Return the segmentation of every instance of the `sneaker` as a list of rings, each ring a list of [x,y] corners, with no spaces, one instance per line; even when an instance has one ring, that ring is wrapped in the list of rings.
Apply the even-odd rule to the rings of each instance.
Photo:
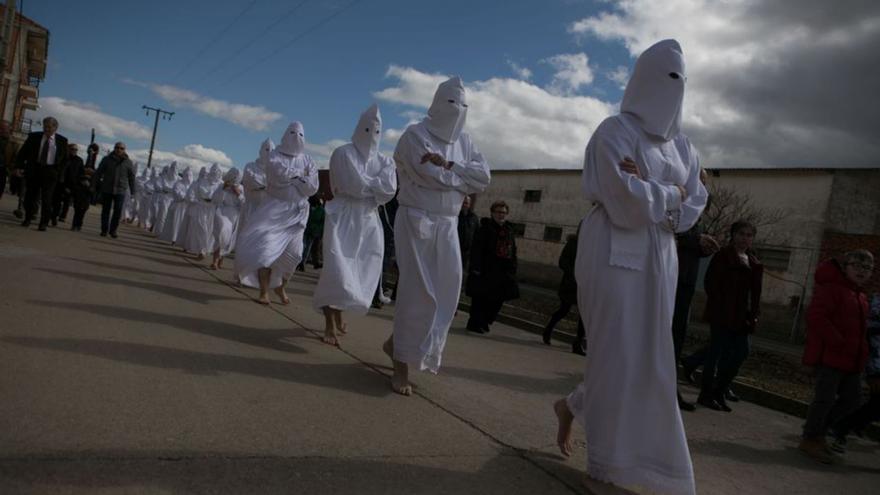
[[[799,450],[811,458],[823,464],[832,464],[834,460],[832,455],[828,452],[826,443],[824,438],[804,438],[801,442],[798,447]]]

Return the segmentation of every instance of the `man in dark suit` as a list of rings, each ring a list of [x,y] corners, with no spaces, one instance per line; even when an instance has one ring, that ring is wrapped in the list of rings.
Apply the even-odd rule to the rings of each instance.
[[[25,218],[21,226],[29,226],[35,214],[37,207],[37,202],[40,201],[40,214],[39,231],[45,231],[53,212],[53,201],[55,188],[59,180],[63,180],[63,167],[66,161],[68,142],[66,138],[56,133],[58,126],[57,120],[53,117],[45,117],[43,121],[43,132],[31,132],[16,156],[17,173],[24,176],[26,184],[25,199]]]

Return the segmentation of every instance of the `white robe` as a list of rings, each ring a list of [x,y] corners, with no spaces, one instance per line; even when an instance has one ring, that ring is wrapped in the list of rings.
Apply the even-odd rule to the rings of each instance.
[[[207,178],[201,181],[196,181],[191,189],[190,196],[194,201],[187,207],[187,215],[188,219],[186,235],[182,240],[184,249],[189,253],[204,255],[213,252],[213,239],[214,215],[215,207],[211,200],[217,187],[223,184],[214,182]]]
[[[139,208],[138,217],[139,221],[145,229],[149,229],[153,224],[153,207],[154,185],[153,180],[149,178],[145,178],[143,185],[140,189],[142,192],[139,202]]]
[[[242,194],[237,194],[221,185],[215,192],[212,199],[216,209],[214,216],[213,239],[213,247],[215,251],[219,249],[220,256],[225,256],[232,252],[234,248],[239,221],[240,213],[244,199]]]
[[[183,180],[177,180],[174,185],[172,195],[172,203],[169,209],[166,221],[160,235],[160,239],[173,244],[177,242],[186,213],[188,205],[186,199],[188,187]]]
[[[674,233],[689,230],[697,220],[706,202],[707,192],[700,182],[697,155],[683,134],[672,141],[659,140],[644,133],[634,117],[625,114],[607,118],[594,133],[587,147],[582,182],[587,201],[598,203],[582,221],[576,263],[578,306],[586,331],[588,356],[585,360],[584,380],[568,398],[568,404],[576,419],[584,425],[588,449],[587,473],[593,478],[629,488],[638,488],[654,493],[693,494],[695,490],[692,465],[676,397],[676,374],[671,327],[678,266]],[[641,165],[645,181],[621,171],[618,162],[628,156]],[[684,185],[688,194],[684,204],[674,183]]]
[[[267,166],[267,196],[257,208],[248,214],[247,223],[239,233],[235,261],[235,271],[243,285],[258,288],[259,282],[257,271],[262,268],[271,268],[270,288],[276,288],[291,277],[302,256],[303,243],[302,238],[309,211],[307,199],[318,191],[318,171],[312,159],[308,154],[286,155],[276,150],[270,154]]]
[[[394,155],[399,175],[400,188],[398,199],[400,205],[395,222],[395,246],[400,275],[395,310],[393,338],[394,346],[394,359],[436,373],[439,369],[448,331],[457,307],[461,288],[462,270],[457,229],[458,215],[464,195],[482,191],[488,186],[490,179],[489,165],[464,132],[450,145],[429,133],[424,122],[409,126],[398,142]],[[420,163],[422,156],[429,151],[440,154],[455,164],[447,171],[430,163]]]
[[[266,177],[265,170],[261,169],[256,162],[250,162],[244,168],[241,184],[244,189],[244,196],[245,200],[241,210],[239,221],[239,231],[243,230],[249,218],[253,213],[262,203],[266,196]]]
[[[156,191],[154,195],[156,203],[156,213],[154,223],[154,233],[161,234],[164,228],[167,218],[170,206],[174,200],[173,195],[173,183],[164,177],[161,177],[156,183],[154,187]]]
[[[395,194],[397,183],[394,164],[390,158],[378,153],[365,160],[352,143],[348,143],[334,150],[329,161],[330,179],[334,197],[325,207],[326,214],[323,236],[323,268],[313,298],[313,305],[319,312],[324,306],[365,315],[371,304],[381,276],[384,251],[384,234],[378,214],[378,206],[391,200]]]

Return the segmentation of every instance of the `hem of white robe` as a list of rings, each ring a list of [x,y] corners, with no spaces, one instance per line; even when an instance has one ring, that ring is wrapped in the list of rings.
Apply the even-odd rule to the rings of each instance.
[[[366,315],[369,311],[371,303],[365,306],[362,302],[354,301],[332,302],[317,299],[313,299],[313,309],[318,312],[323,314],[323,307],[329,307],[332,309],[360,316]]]
[[[588,445],[587,475],[591,478],[639,493],[679,495],[696,495],[695,484],[692,474],[691,476],[671,472],[660,466],[651,465],[643,461],[625,466],[604,464],[591,458]]]
[[[435,364],[430,363],[430,355],[424,355],[420,352],[408,352],[404,350],[400,350],[395,347],[393,360],[404,363],[411,367],[415,367],[420,371],[428,371],[433,374],[438,374],[440,367],[440,356],[437,357],[437,363]]]

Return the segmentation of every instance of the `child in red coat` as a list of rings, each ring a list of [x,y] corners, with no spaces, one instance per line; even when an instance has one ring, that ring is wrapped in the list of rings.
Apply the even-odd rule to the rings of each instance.
[[[802,363],[813,371],[815,378],[815,390],[814,399],[809,408],[799,449],[811,457],[824,463],[831,463],[833,458],[824,438],[829,425],[856,409],[859,404],[861,385],[860,377],[868,357],[868,343],[866,331],[868,312],[867,298],[860,288],[870,279],[873,269],[873,256],[867,250],[856,250],[845,254],[843,265],[832,259],[821,263],[816,271],[814,293],[807,311],[807,339]]]

